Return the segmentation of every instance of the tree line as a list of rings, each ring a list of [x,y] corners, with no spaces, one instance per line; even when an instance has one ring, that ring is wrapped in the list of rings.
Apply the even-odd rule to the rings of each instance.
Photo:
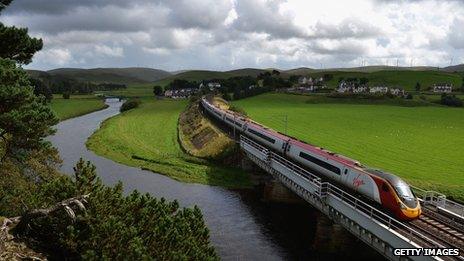
[[[34,88],[34,93],[37,95],[41,95],[45,96],[47,100],[52,100],[52,93],[59,94],[90,94],[96,91],[109,91],[121,89],[125,89],[128,87],[124,84],[112,83],[94,83],[86,81],[81,81],[74,79],[66,77],[60,76],[55,76],[47,74],[42,74],[37,76],[30,76],[29,80],[31,84]]]

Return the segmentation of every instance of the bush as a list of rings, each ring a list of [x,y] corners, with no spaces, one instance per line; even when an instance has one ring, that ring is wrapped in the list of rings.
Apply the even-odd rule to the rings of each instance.
[[[104,186],[98,177],[94,166],[81,160],[76,164],[74,179],[64,176],[60,181],[50,186],[51,190],[45,191],[46,195],[61,195],[61,200],[82,195],[89,195],[84,206],[79,208],[77,204],[66,211],[64,209],[30,219],[24,219],[17,227],[15,232],[18,236],[27,238],[32,246],[40,248],[51,254],[50,259],[57,260],[67,259],[72,260],[219,260],[214,248],[210,245],[209,232],[204,222],[202,214],[199,208],[195,206],[191,208],[181,208],[177,201],[169,202],[162,198],[157,200],[148,194],[142,194],[136,191],[126,195],[123,192],[122,182],[113,187]],[[71,209],[75,215],[69,215]]]
[[[413,95],[410,93],[409,93],[406,95],[406,99],[411,100],[413,99]]]
[[[70,97],[70,93],[68,92],[64,92],[62,96],[64,99],[69,99]]]
[[[140,104],[141,103],[140,100],[136,99],[130,99],[126,101],[121,105],[120,112],[122,112],[130,110],[138,107]]]
[[[245,116],[247,116],[247,114],[245,110],[240,107],[233,105],[232,104],[229,108],[230,111],[233,111]]]
[[[447,106],[456,107],[462,107],[463,105],[463,101],[454,95],[442,94],[441,98],[440,103]]]

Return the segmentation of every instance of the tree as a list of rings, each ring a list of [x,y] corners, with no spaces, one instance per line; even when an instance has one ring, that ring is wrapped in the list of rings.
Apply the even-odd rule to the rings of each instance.
[[[280,72],[279,71],[274,69],[273,71],[272,69],[272,75],[274,75],[279,76],[280,74]]]
[[[34,94],[37,96],[43,95],[45,98],[47,102],[50,102],[52,100],[53,96],[52,92],[49,86],[43,83],[41,80],[33,78],[30,78],[29,80],[34,89]]]
[[[62,95],[63,99],[70,99],[70,92],[68,91],[65,91],[65,93],[64,91]]]
[[[418,93],[421,89],[421,86],[419,82],[416,82],[415,89]]]
[[[54,133],[52,127],[59,121],[49,106],[47,106],[43,96],[39,97],[35,96],[33,88],[30,84],[28,74],[14,63],[26,64],[30,62],[35,52],[42,48],[42,41],[28,36],[27,29],[20,29],[13,27],[7,27],[0,23],[0,139],[3,150],[0,161],[2,161],[7,157],[19,158],[24,155],[33,150],[42,149],[47,147],[47,143],[43,138]],[[11,2],[10,0],[0,0],[0,11]]]
[[[33,57],[34,53],[42,49],[43,44],[41,39],[31,38],[28,34],[27,28],[6,27],[0,22],[0,57],[12,59],[21,64],[27,64],[31,62]]]
[[[464,92],[464,76],[462,79],[461,88],[461,92]]]
[[[155,96],[161,96],[163,93],[163,89],[162,87],[157,85],[158,86],[154,86],[153,88],[153,92]]]
[[[32,86],[30,86],[27,73],[10,60],[0,59],[0,137],[4,147],[4,154],[2,159],[6,156],[17,156],[29,150],[44,148],[46,142],[42,139],[55,132],[51,127],[59,121],[49,106],[47,106],[44,97],[38,97],[34,95]]]

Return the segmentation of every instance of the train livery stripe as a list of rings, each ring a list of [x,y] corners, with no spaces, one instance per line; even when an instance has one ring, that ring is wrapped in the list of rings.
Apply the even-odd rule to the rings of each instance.
[[[317,165],[336,174],[340,175],[341,173],[341,169],[324,161],[309,155],[303,152],[300,152],[299,155],[300,157]]]
[[[248,132],[249,132],[269,142],[273,144],[275,143],[275,140],[265,135],[254,130],[250,128],[249,127]]]

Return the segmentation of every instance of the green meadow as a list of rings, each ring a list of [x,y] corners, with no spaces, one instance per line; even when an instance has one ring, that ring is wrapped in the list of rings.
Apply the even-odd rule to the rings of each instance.
[[[103,100],[99,99],[92,95],[73,95],[68,99],[64,99],[59,95],[55,95],[51,102],[51,107],[61,121],[71,118],[83,115],[91,112],[106,108],[107,107]]]
[[[157,173],[164,174],[180,181],[221,186],[233,188],[247,187],[251,184],[247,174],[239,169],[227,168],[208,161],[190,156],[183,151],[178,143],[177,128],[179,114],[185,109],[188,101],[158,100],[146,98],[142,100],[140,107],[123,113],[107,120],[101,126],[89,139],[87,143],[88,148],[100,155],[126,165],[147,169]]]
[[[281,132],[285,132],[285,117],[287,117],[287,134],[355,159],[366,165],[388,171],[396,174],[408,181],[413,185],[423,188],[437,190],[461,201],[464,201],[464,109],[438,106],[423,106],[409,107],[386,104],[382,105],[367,105],[325,103],[313,102],[313,97],[281,94],[265,94],[237,101],[232,104],[244,109],[251,118]]]

